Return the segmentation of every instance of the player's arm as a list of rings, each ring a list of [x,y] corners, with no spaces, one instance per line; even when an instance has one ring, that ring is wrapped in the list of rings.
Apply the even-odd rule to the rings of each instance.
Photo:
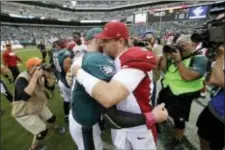
[[[87,93],[105,107],[108,108],[116,104],[125,99],[129,94],[129,93],[133,92],[145,76],[144,72],[140,70],[131,68],[125,68],[116,73],[116,74],[112,79],[112,80],[108,83],[97,78],[84,71],[83,69],[79,69],[77,75],[76,73],[76,77],[77,81],[85,87]],[[162,104],[154,108],[152,112],[143,112],[144,118],[145,116],[145,121],[148,128],[152,128],[150,127],[157,122],[159,123],[166,120],[168,116],[168,112],[165,108],[165,104]]]
[[[131,68],[125,68],[116,73],[115,75],[109,83],[108,81],[108,83],[93,76],[82,69],[79,69],[77,74],[76,77],[77,81],[84,86],[89,95],[90,95],[106,108],[109,108],[123,100],[132,92],[133,92],[138,85],[145,76],[144,72],[140,70]]]
[[[121,128],[126,128],[133,127],[145,124],[146,123],[145,116],[142,114],[136,114],[128,112],[120,111],[122,110],[117,110],[116,106],[114,106],[108,109],[107,109],[103,116],[104,116],[104,119],[108,125],[112,128],[120,129]]]
[[[22,61],[16,54],[16,60],[22,63]]]

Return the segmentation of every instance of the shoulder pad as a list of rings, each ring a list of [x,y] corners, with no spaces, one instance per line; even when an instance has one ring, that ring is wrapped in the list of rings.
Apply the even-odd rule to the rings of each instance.
[[[141,70],[145,72],[148,72],[155,68],[156,64],[156,60],[152,52],[150,51],[144,51],[139,47],[131,47],[120,57],[122,68],[133,68]]]

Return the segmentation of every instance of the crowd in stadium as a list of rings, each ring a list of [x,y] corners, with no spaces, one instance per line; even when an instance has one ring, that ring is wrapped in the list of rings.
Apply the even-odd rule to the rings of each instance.
[[[93,13],[89,12],[73,12],[63,11],[59,9],[52,9],[44,7],[34,6],[24,4],[8,2],[2,2],[1,7],[2,5],[2,12],[9,12],[13,14],[24,15],[22,16],[33,17],[39,17],[52,18],[63,19],[74,20],[78,21],[79,19],[86,20],[100,20],[98,19],[108,20],[112,18],[118,19],[122,19],[127,17],[130,13],[132,10],[126,11],[108,12],[106,15],[104,12],[97,12]]]
[[[224,84],[224,59],[225,39],[223,34],[224,28],[221,24],[225,22],[225,13],[216,18],[216,25],[211,22],[207,29],[208,32],[196,32],[196,28],[207,22],[208,18],[188,20],[187,19],[166,21],[162,20],[138,24],[129,24],[119,21],[109,21],[102,27],[81,26],[59,27],[31,25],[1,25],[1,41],[4,41],[4,51],[1,50],[2,63],[0,72],[3,77],[13,84],[13,92],[8,86],[4,80],[0,79],[1,93],[10,105],[11,118],[27,132],[33,135],[29,150],[47,150],[46,146],[50,140],[45,137],[53,131],[63,136],[68,132],[78,150],[103,150],[105,139],[101,136],[103,132],[108,132],[111,137],[113,148],[120,150],[158,150],[158,145],[164,142],[160,137],[171,122],[173,126],[170,141],[164,144],[164,150],[185,150],[184,140],[192,109],[191,108],[195,100],[201,98],[206,100],[206,94],[210,97],[208,104],[203,108],[195,122],[196,130],[194,134],[199,138],[198,144],[201,150],[224,150],[224,125],[225,121]],[[90,14],[81,13],[77,14],[59,10],[54,10],[37,6],[29,6],[23,3],[17,8],[17,3],[9,2],[4,2],[2,12],[19,13],[27,16],[31,15],[74,19],[88,17],[85,19],[98,19],[106,16],[111,19],[119,13],[125,12],[118,17],[128,18],[130,11],[113,12],[109,15],[102,12]],[[14,40],[18,44],[27,41],[40,51],[41,57],[30,57],[23,60],[13,48]],[[48,101],[58,88],[63,102],[61,106],[65,126],[59,124],[58,120],[61,116],[56,115],[53,107],[49,106]],[[75,4],[80,7],[92,7],[97,5],[101,7],[127,5],[128,1],[113,1],[79,1]],[[0,108],[0,112],[3,117],[5,108]],[[58,5],[65,5],[65,2],[57,2]],[[42,2],[48,4],[56,4],[56,2]],[[20,64],[25,66],[25,70],[21,70]],[[147,0],[140,0],[139,2],[147,2]],[[211,87],[207,92],[206,87]]]
[[[10,40],[29,40],[33,38],[34,37],[39,40],[43,38],[46,39],[50,39],[59,37],[62,38],[69,37],[74,30],[75,30],[81,33],[85,33],[87,30],[91,28],[92,27],[72,27],[68,28],[62,27],[50,27],[42,26],[44,27],[36,26],[38,27],[32,26],[1,26],[1,38],[3,41]],[[201,24],[207,20],[204,19],[202,20],[192,20],[172,21],[168,21],[161,23],[157,22],[149,24],[130,24],[129,26],[133,33],[138,35],[142,34],[146,31],[150,30],[155,32],[160,30],[160,35],[164,35],[169,32],[178,32],[183,31],[181,32],[191,33],[193,29],[197,27]],[[7,31],[9,32],[4,32]]]

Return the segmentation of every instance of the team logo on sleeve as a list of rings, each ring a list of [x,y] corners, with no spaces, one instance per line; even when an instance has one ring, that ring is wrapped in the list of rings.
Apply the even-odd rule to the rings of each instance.
[[[103,73],[108,76],[113,76],[115,73],[115,71],[113,67],[112,66],[102,65],[101,64],[100,68]]]

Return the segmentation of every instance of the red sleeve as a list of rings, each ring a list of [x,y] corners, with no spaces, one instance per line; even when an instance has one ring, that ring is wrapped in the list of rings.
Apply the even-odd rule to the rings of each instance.
[[[8,66],[8,54],[9,53],[5,52],[3,54],[3,61],[5,66]]]

